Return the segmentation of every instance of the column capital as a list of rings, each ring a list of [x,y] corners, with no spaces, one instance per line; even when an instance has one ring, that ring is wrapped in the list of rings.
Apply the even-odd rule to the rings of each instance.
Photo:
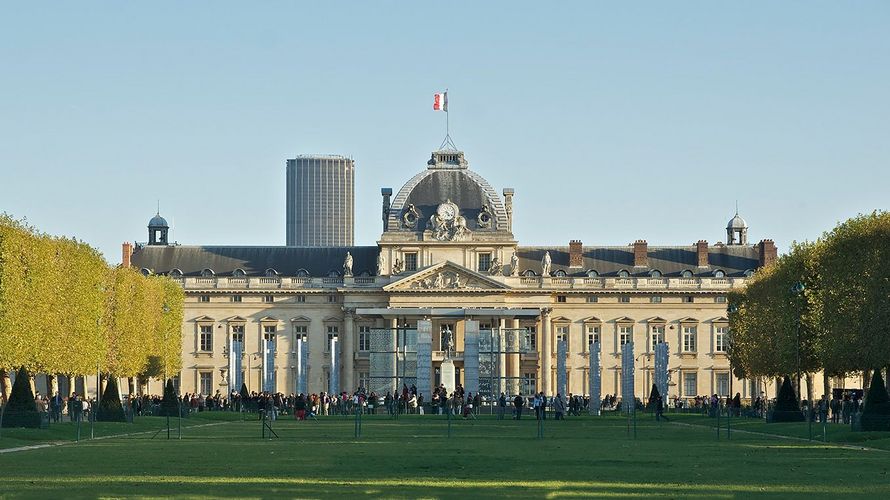
[[[344,318],[347,318],[352,319],[354,316],[356,312],[356,308],[352,307],[345,307],[345,306],[341,308],[344,314]]]
[[[551,307],[543,307],[539,310],[541,310],[541,315],[544,316],[549,317],[553,310],[553,308]]]

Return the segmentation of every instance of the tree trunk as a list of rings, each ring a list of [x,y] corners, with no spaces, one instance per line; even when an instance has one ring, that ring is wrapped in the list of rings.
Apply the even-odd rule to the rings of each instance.
[[[871,370],[866,370],[863,372],[863,376],[861,386],[863,390],[863,391],[867,393],[872,375]]]
[[[35,375],[31,373],[28,374],[28,375],[31,392],[36,395],[36,384]]]
[[[47,386],[47,396],[51,398],[55,395],[58,391],[57,375],[53,374],[46,374]]]
[[[128,386],[128,392],[130,396],[134,395],[136,391],[136,378],[134,377],[129,377],[127,378]]]
[[[0,369],[0,397],[2,397],[2,402],[5,404],[8,400],[10,396],[11,390],[11,384],[10,380],[9,373],[6,369]]]
[[[823,394],[827,396],[831,400],[831,380],[827,372],[823,372]]]
[[[808,400],[812,406],[814,400],[813,398],[815,392],[814,387],[814,377],[812,373],[806,373],[807,391],[807,402]]]

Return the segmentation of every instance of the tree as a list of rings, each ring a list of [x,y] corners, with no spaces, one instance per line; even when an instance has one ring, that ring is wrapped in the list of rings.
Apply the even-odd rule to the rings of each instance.
[[[655,411],[658,404],[659,396],[660,398],[660,393],[656,384],[653,384],[651,389],[649,398],[647,404],[647,410]]]
[[[797,396],[791,383],[790,379],[787,375],[784,380],[776,400],[776,405],[772,413],[771,422],[796,422],[805,420],[803,413],[800,409]]]
[[[862,431],[890,431],[890,396],[888,396],[887,387],[879,370],[875,369],[873,375],[867,396],[865,400],[860,422]]]
[[[164,394],[161,403],[160,416],[180,416],[180,402],[178,397],[176,394],[172,379],[167,379],[164,390]]]
[[[116,377],[108,377],[105,389],[98,407],[97,420],[99,421],[122,422],[126,421],[125,415],[122,405]]]
[[[21,367],[18,372],[12,388],[10,399],[3,412],[2,427],[8,428],[14,427],[40,428],[40,415],[37,410],[34,395],[31,389],[29,375],[25,368]]]

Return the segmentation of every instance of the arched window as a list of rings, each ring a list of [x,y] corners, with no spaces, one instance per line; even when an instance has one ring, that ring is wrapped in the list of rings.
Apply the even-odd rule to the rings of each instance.
[[[693,276],[693,274],[691,270],[683,270],[681,273],[681,277],[684,278],[692,278]]]
[[[328,273],[328,277],[340,277],[340,275],[339,271],[335,270],[330,270]]]
[[[536,275],[536,274],[533,270],[529,269],[521,273],[526,277],[535,277]]]
[[[726,274],[723,270],[716,270],[714,273],[714,277],[717,278],[723,278],[727,275]]]
[[[298,269],[296,273],[296,276],[299,277],[309,277],[309,274],[307,270],[303,269]]]
[[[593,278],[595,278],[599,276],[599,273],[595,270],[592,269],[587,271],[587,276]]]
[[[242,269],[241,268],[237,268],[232,273],[234,277],[244,277],[246,276],[246,272]]]
[[[152,274],[151,270],[146,268],[142,268],[140,271],[141,274],[145,276],[148,276]]]
[[[201,271],[201,277],[214,277],[215,275],[214,271],[212,269],[206,268]]]
[[[268,277],[276,277],[278,276],[278,272],[274,269],[273,268],[269,268],[265,270],[265,276]]]
[[[564,277],[566,276],[566,272],[563,270],[556,270],[553,275],[556,277]]]
[[[627,278],[631,275],[630,274],[627,270],[622,270],[618,272],[618,277],[623,278]]]
[[[650,277],[655,278],[661,278],[663,275],[661,271],[656,269],[654,269],[650,271]]]
[[[752,277],[754,274],[754,270],[750,269],[749,269],[744,272],[744,273],[746,277]]]
[[[360,272],[358,276],[363,277],[370,277],[371,275],[370,271],[364,270]]]
[[[183,274],[181,270],[177,268],[173,268],[169,273],[170,277],[175,278],[180,278],[184,275]]]

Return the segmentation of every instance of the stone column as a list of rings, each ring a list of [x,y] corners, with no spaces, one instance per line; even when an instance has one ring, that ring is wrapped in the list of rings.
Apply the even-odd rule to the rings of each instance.
[[[340,346],[341,350],[342,378],[340,386],[340,391],[352,394],[355,388],[354,373],[354,309],[348,309],[344,308],[344,335]]]
[[[507,345],[506,340],[506,334],[505,330],[506,326],[505,318],[500,318],[498,324],[498,357],[498,378],[499,376],[497,391],[499,396],[500,392],[504,392],[506,389],[507,363],[507,357],[505,353]]]
[[[550,396],[552,392],[551,376],[552,374],[552,349],[551,316],[552,308],[541,308],[542,335],[541,339],[542,353],[541,367],[542,375],[541,373],[542,387],[538,390],[544,392],[545,396]]]
[[[393,390],[397,391],[401,388],[398,385],[398,357],[397,353],[398,345],[398,317],[389,318],[389,325],[391,332],[391,344],[390,349],[392,353],[391,356],[392,361],[391,368],[391,381],[390,385]]]

